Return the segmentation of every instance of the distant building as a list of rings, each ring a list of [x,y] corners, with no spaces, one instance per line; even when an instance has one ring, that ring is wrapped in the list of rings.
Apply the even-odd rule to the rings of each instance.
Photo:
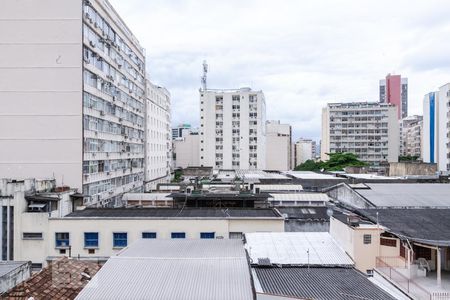
[[[292,130],[290,124],[281,124],[280,121],[266,121],[266,170],[273,170],[284,171],[292,169],[291,160]]]
[[[183,130],[183,137],[180,137],[173,140],[173,154],[174,168],[185,168],[193,166],[200,166],[200,137],[198,132]]]
[[[147,80],[146,91],[146,103],[145,158],[145,190],[155,190],[158,183],[170,182],[172,157],[172,145],[170,128],[171,122],[171,104],[170,93],[163,87],[157,86]]]
[[[397,111],[395,106],[391,104],[374,102],[354,102],[350,103],[330,103],[322,110],[322,131],[321,160],[328,160],[326,153],[347,152],[353,153],[357,155],[359,159],[375,166],[380,164],[380,162],[394,162],[398,161],[399,149],[399,124],[397,118]]]
[[[180,124],[177,126],[178,127],[172,128],[172,139],[176,139],[178,138],[185,137],[183,136],[191,131],[191,125],[186,123],[182,123],[184,124]]]
[[[408,114],[408,78],[402,78],[401,75],[394,75],[388,74],[385,79],[380,80],[379,89],[379,97],[380,103],[387,103],[396,105],[398,110],[398,119],[405,118]]]
[[[200,166],[219,168],[222,169],[265,169],[266,165],[266,107],[264,95],[262,91],[254,91],[249,88],[243,88],[232,90],[224,90],[200,89]]]
[[[423,105],[423,141],[422,146],[423,160],[424,162],[435,163],[438,165],[438,171],[446,171],[450,170],[450,166],[449,143],[450,143],[449,126],[450,117],[449,116],[450,108],[448,104],[450,100],[450,83],[449,83],[440,87],[439,91],[429,93],[424,96]]]
[[[297,166],[303,163],[308,160],[315,159],[316,155],[316,142],[313,140],[300,138],[295,144],[295,166]]]
[[[405,156],[416,156],[419,160],[421,157],[421,152],[423,120],[422,116],[415,115],[404,118],[399,122],[400,128],[400,155]]]

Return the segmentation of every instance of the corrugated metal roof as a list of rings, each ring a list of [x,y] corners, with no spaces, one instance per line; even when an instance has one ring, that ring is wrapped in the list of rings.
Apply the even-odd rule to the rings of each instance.
[[[225,239],[221,240],[195,239],[188,239],[181,242],[179,240],[169,239],[165,240],[159,239],[140,239],[121,251],[117,256],[134,257],[172,258],[205,258],[228,257],[245,257],[245,253],[242,241],[240,240],[231,240]]]
[[[271,201],[310,201],[319,202],[329,201],[328,195],[323,193],[270,193],[271,197],[272,197]]]
[[[286,171],[284,173],[292,176],[299,179],[331,179],[342,180],[342,178],[339,178],[329,174],[323,174],[310,171]]]
[[[316,299],[320,300],[339,299],[346,299],[350,300],[359,299],[373,300],[384,299],[395,299],[387,293],[368,280],[367,276],[352,268],[300,268],[252,268],[255,280],[256,292],[261,292],[290,297],[298,297],[302,299]]]
[[[141,200],[173,200],[169,197],[168,196],[172,193],[125,193],[121,199],[125,201],[130,200],[136,200],[134,201]]]
[[[251,259],[252,264],[258,264],[258,259],[263,258],[269,258],[272,264],[293,265],[339,266],[352,266],[354,263],[346,253],[341,249],[328,232],[286,232],[276,233],[262,232],[260,233],[248,233],[245,235],[246,239],[246,248]]]
[[[247,260],[240,241],[230,240],[199,240],[195,241],[183,240],[176,240],[170,245],[164,241],[162,246],[156,245],[163,240],[155,240],[151,242],[138,242],[130,246],[128,251],[123,251],[119,256],[111,257],[103,267],[75,299],[81,300],[90,299],[179,299],[222,299],[226,300],[239,299],[253,299],[252,283]],[[205,257],[198,257],[197,253],[206,254],[205,248],[210,251]],[[167,246],[175,247],[168,253]]]
[[[0,277],[5,275],[10,272],[20,267],[29,263],[30,262],[20,261],[0,261]]]
[[[302,185],[298,184],[255,184],[255,188],[256,187],[260,188],[260,191],[302,191],[303,189]]]
[[[450,207],[450,184],[407,183],[401,184],[391,183],[393,184],[365,184],[371,189],[358,189],[354,190],[376,206],[381,207]]]

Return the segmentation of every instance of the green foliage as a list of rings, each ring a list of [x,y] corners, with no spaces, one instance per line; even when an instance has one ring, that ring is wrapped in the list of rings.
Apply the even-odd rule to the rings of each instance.
[[[401,162],[408,162],[417,161],[419,158],[419,156],[415,156],[407,155],[405,156],[399,156],[398,161]]]
[[[328,153],[329,159],[325,161],[320,161],[316,162],[312,160],[308,160],[300,165],[296,166],[294,170],[301,171],[317,171],[321,170],[330,171],[342,171],[346,167],[363,167],[368,165],[364,162],[360,161],[356,155],[352,153],[345,152],[345,153]]]
[[[173,182],[180,182],[182,175],[182,171],[180,170],[175,170],[174,175]]]

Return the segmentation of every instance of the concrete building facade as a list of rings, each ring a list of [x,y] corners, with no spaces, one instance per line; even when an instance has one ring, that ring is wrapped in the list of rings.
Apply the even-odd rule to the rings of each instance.
[[[292,169],[291,161],[292,143],[292,130],[290,124],[281,124],[280,121],[266,121],[266,170],[274,170],[283,171]]]
[[[397,118],[397,111],[395,105],[375,102],[354,102],[350,103],[330,103],[322,110],[322,131],[321,160],[328,160],[326,153],[345,152],[355,153],[361,160],[373,165],[377,165],[382,161],[393,162],[398,161],[399,149],[399,124]]]
[[[38,3],[33,1],[6,2],[2,6],[0,18],[4,20],[0,30],[2,60],[0,58],[0,104],[2,108],[0,148],[0,177],[17,178],[55,178],[59,184],[65,184],[83,191],[86,205],[113,206],[124,192],[142,190],[144,175],[144,139],[145,63],[144,50],[117,13],[107,1],[94,0],[90,1],[71,0],[67,1],[43,0]]]
[[[200,89],[200,166],[219,168],[222,169],[265,169],[266,165],[266,140],[266,107],[264,95],[262,91],[254,91],[248,87],[235,90],[224,90]]]
[[[186,168],[190,166],[200,166],[200,137],[198,132],[189,131],[191,132],[183,131],[183,137],[180,137],[173,140],[173,159],[175,168]]]
[[[174,139],[184,137],[184,135],[189,133],[191,130],[191,125],[186,123],[182,124],[179,124],[177,127],[173,128],[172,129],[172,139]]]
[[[394,75],[388,74],[384,80],[380,80],[379,87],[379,97],[380,103],[388,103],[396,105],[398,110],[398,118],[399,120],[408,116],[408,78],[402,78],[401,75]]]
[[[422,131],[423,129],[423,117],[421,116],[415,115],[404,118],[399,122],[400,128],[400,155],[405,156],[416,156],[419,160],[421,157]]]
[[[307,160],[315,159],[316,155],[316,142],[313,140],[300,138],[295,144],[295,166],[297,166],[303,163]]]
[[[171,102],[170,93],[164,88],[153,84],[147,80],[146,93],[146,103],[145,152],[146,157],[145,168],[145,190],[152,190],[156,189],[158,183],[165,183],[170,182],[172,162],[171,116]]]

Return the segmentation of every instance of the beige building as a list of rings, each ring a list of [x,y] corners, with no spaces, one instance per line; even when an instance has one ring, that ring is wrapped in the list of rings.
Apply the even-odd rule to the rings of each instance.
[[[398,161],[399,149],[399,126],[397,118],[397,110],[395,106],[389,104],[374,102],[354,102],[350,103],[330,103],[322,110],[322,129],[321,160],[328,160],[326,153],[345,152],[355,153],[361,160],[373,165],[376,165],[383,161],[392,162]]]
[[[0,118],[0,177],[17,178],[55,178],[59,185],[65,184],[83,191],[87,205],[113,206],[124,192],[142,190],[144,175],[144,147],[145,63],[144,50],[117,13],[107,1],[95,0],[90,1],[70,0],[43,0],[39,1],[7,1],[3,3],[0,13],[2,24],[0,31],[0,53],[0,104],[2,111]]]
[[[170,181],[172,162],[172,149],[171,126],[171,100],[169,91],[163,87],[158,86],[146,80],[146,103],[145,150],[145,190],[155,190],[158,183],[166,183]]]
[[[183,137],[178,137],[173,140],[173,152],[174,168],[186,168],[192,166],[200,166],[200,137],[198,132],[183,130]]]
[[[249,88],[244,88],[232,90],[220,90],[204,88],[200,90],[200,166],[212,167],[220,169],[265,169],[266,165],[266,123],[266,107],[264,95],[262,91],[254,91]]]
[[[281,124],[280,121],[266,121],[266,170],[273,170],[284,171],[292,169],[291,161],[292,143],[292,130],[290,124]]]

